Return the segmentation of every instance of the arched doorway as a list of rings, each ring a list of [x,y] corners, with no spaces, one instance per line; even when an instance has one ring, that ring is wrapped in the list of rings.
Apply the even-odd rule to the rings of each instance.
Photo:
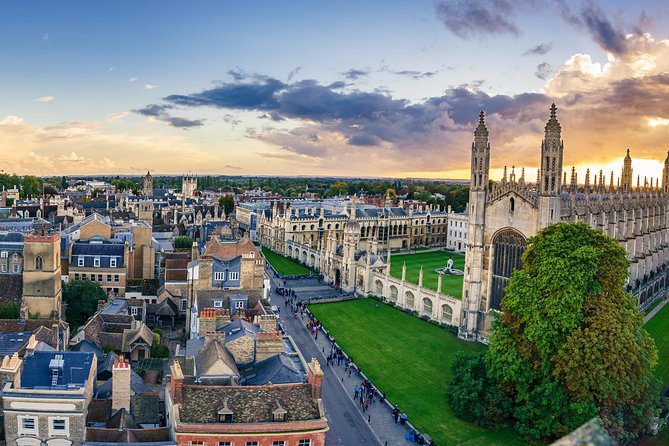
[[[337,268],[335,271],[335,288],[338,289],[341,287],[341,273],[340,269]]]
[[[501,310],[501,302],[504,296],[504,290],[514,269],[522,269],[521,257],[526,247],[526,240],[524,236],[517,231],[509,228],[501,231],[494,236],[493,243],[492,288],[490,294],[490,302],[489,307],[497,310]]]

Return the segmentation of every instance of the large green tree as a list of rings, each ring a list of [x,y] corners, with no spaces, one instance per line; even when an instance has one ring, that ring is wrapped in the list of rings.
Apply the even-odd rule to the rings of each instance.
[[[643,321],[632,295],[624,289],[629,264],[625,250],[611,238],[581,223],[552,225],[530,239],[523,257],[523,269],[514,272],[505,291],[500,318],[495,321],[486,360],[488,379],[513,402],[513,414],[511,419],[519,433],[529,438],[552,438],[566,434],[597,414],[612,434],[626,442],[649,430],[659,415],[662,404],[658,382],[651,373],[657,362],[657,350],[651,337],[643,328]]]
[[[221,196],[219,199],[219,206],[223,207],[226,216],[230,215],[234,210],[235,208],[235,203],[234,196],[229,194],[228,194]]]
[[[66,305],[66,314],[67,320],[72,327],[73,332],[79,326],[86,322],[96,311],[98,307],[98,300],[107,300],[107,295],[97,282],[76,280],[75,281],[65,284],[63,288],[63,299]]]

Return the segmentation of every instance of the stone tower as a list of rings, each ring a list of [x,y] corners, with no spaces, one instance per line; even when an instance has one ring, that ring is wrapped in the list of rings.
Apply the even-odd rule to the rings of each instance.
[[[485,116],[482,110],[479,117],[479,123],[474,133],[474,141],[471,148],[471,171],[469,201],[469,216],[465,264],[466,273],[463,284],[463,297],[461,321],[459,336],[468,339],[476,339],[482,313],[485,309],[485,303],[481,301],[483,280],[485,232],[485,213],[488,188],[490,153],[489,135],[484,120]]]
[[[193,174],[184,174],[182,178],[182,193],[186,197],[190,197],[195,196],[195,192],[197,191],[197,176]]]
[[[539,191],[539,223],[539,229],[560,221],[560,198],[562,177],[563,157],[563,151],[564,147],[561,138],[561,127],[557,119],[556,114],[557,108],[553,102],[550,109],[550,117],[545,127],[545,135],[541,147],[541,163]]]
[[[630,156],[630,151],[631,150],[627,149],[627,153],[625,157],[623,162],[623,166],[621,176],[620,185],[623,189],[623,190],[628,192],[631,191],[633,183],[633,179],[632,160]]]
[[[142,195],[145,196],[153,196],[153,179],[149,171],[147,171],[147,174],[144,179],[143,184]]]
[[[22,308],[35,317],[38,313],[41,318],[54,318],[59,319],[61,315],[62,292],[61,277],[61,255],[60,234],[46,234],[42,233],[25,236],[24,251],[23,297]]]
[[[355,257],[356,251],[360,237],[360,225],[357,220],[356,215],[356,207],[352,206],[350,217],[344,228],[343,241],[343,254],[342,259],[343,265],[341,289],[347,292],[354,292],[355,284],[355,275],[356,261]]]
[[[664,162],[664,164],[662,176],[662,190],[665,194],[669,192],[669,150],[667,153],[667,157]]]

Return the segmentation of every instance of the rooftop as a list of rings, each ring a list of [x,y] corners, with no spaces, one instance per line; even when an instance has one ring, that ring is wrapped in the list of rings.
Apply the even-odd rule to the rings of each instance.
[[[55,352],[39,351],[25,359],[23,371],[21,377],[21,388],[74,390],[86,385],[95,356],[93,352]]]

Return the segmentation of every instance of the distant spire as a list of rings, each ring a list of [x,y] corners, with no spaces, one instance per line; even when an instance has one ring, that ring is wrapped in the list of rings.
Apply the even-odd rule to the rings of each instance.
[[[507,180],[507,168],[505,165],[504,168],[502,182],[506,182]]]
[[[485,114],[483,110],[481,110],[479,116],[479,125],[485,125]]]
[[[550,115],[551,119],[556,119],[556,114],[557,108],[555,104],[556,103],[552,103],[550,111]]]
[[[590,168],[586,169],[585,181],[585,185],[586,189],[589,189],[590,183]],[[587,193],[587,190],[586,191]]]
[[[614,184],[614,173],[615,172],[611,171],[610,180],[610,184],[609,189],[612,190],[613,190]]]
[[[510,182],[515,182],[516,178],[515,173],[515,165],[512,165],[512,167],[510,177]]]
[[[525,170],[523,166],[521,169],[521,176],[519,180],[520,183],[524,183],[525,181]]]

